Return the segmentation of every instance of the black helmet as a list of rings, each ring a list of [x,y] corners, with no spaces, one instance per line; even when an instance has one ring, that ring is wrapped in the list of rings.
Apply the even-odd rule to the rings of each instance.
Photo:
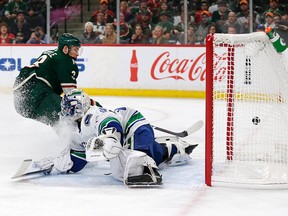
[[[74,46],[81,47],[81,43],[79,39],[77,37],[70,33],[63,33],[59,39],[58,45],[58,49],[62,50],[65,45],[67,45],[70,50],[71,46]]]

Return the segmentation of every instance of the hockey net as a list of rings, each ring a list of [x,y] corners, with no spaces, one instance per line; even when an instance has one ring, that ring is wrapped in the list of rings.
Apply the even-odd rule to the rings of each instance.
[[[277,53],[265,33],[257,31],[257,33],[237,35],[217,34],[207,36],[206,57],[206,164],[205,176],[207,185],[224,185],[247,187],[288,187],[288,73],[287,60],[282,55]]]

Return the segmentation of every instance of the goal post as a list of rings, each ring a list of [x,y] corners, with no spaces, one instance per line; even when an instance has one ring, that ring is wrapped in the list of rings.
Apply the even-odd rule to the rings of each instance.
[[[216,185],[250,187],[288,187],[288,65],[288,60],[275,50],[265,33],[261,32],[257,32],[249,34],[220,34],[208,35],[206,39],[206,124],[205,181],[208,186]]]

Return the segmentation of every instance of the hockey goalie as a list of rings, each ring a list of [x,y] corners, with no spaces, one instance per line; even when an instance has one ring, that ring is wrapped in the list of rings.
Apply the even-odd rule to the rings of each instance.
[[[74,89],[64,95],[61,104],[61,124],[69,138],[69,145],[57,158],[46,158],[39,161],[28,161],[26,166],[19,169],[14,178],[36,173],[52,174],[78,172],[83,169],[88,162],[93,162],[101,160],[105,160],[109,161],[112,175],[115,179],[122,181],[126,185],[130,186],[147,185],[162,185],[162,177],[158,171],[158,164],[165,163],[170,166],[185,164],[190,158],[190,154],[197,145],[192,145],[175,136],[160,137],[155,139],[152,127],[140,112],[134,109],[126,107],[122,107],[112,111],[105,108],[90,105],[90,100],[87,94],[80,90]]]

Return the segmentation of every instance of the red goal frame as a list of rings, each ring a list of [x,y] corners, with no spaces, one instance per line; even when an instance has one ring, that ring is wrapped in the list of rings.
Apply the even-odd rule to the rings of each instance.
[[[214,51],[213,44],[214,36],[210,33],[206,38],[206,118],[205,141],[205,181],[206,185],[211,186],[212,178],[213,147],[213,97],[214,62]],[[227,106],[227,111],[226,140],[226,154],[227,160],[233,160],[233,135],[234,127],[233,123],[234,115],[233,116],[234,110],[234,62],[234,45],[222,44],[223,47],[227,47],[228,54],[227,61],[227,100],[226,98]]]

